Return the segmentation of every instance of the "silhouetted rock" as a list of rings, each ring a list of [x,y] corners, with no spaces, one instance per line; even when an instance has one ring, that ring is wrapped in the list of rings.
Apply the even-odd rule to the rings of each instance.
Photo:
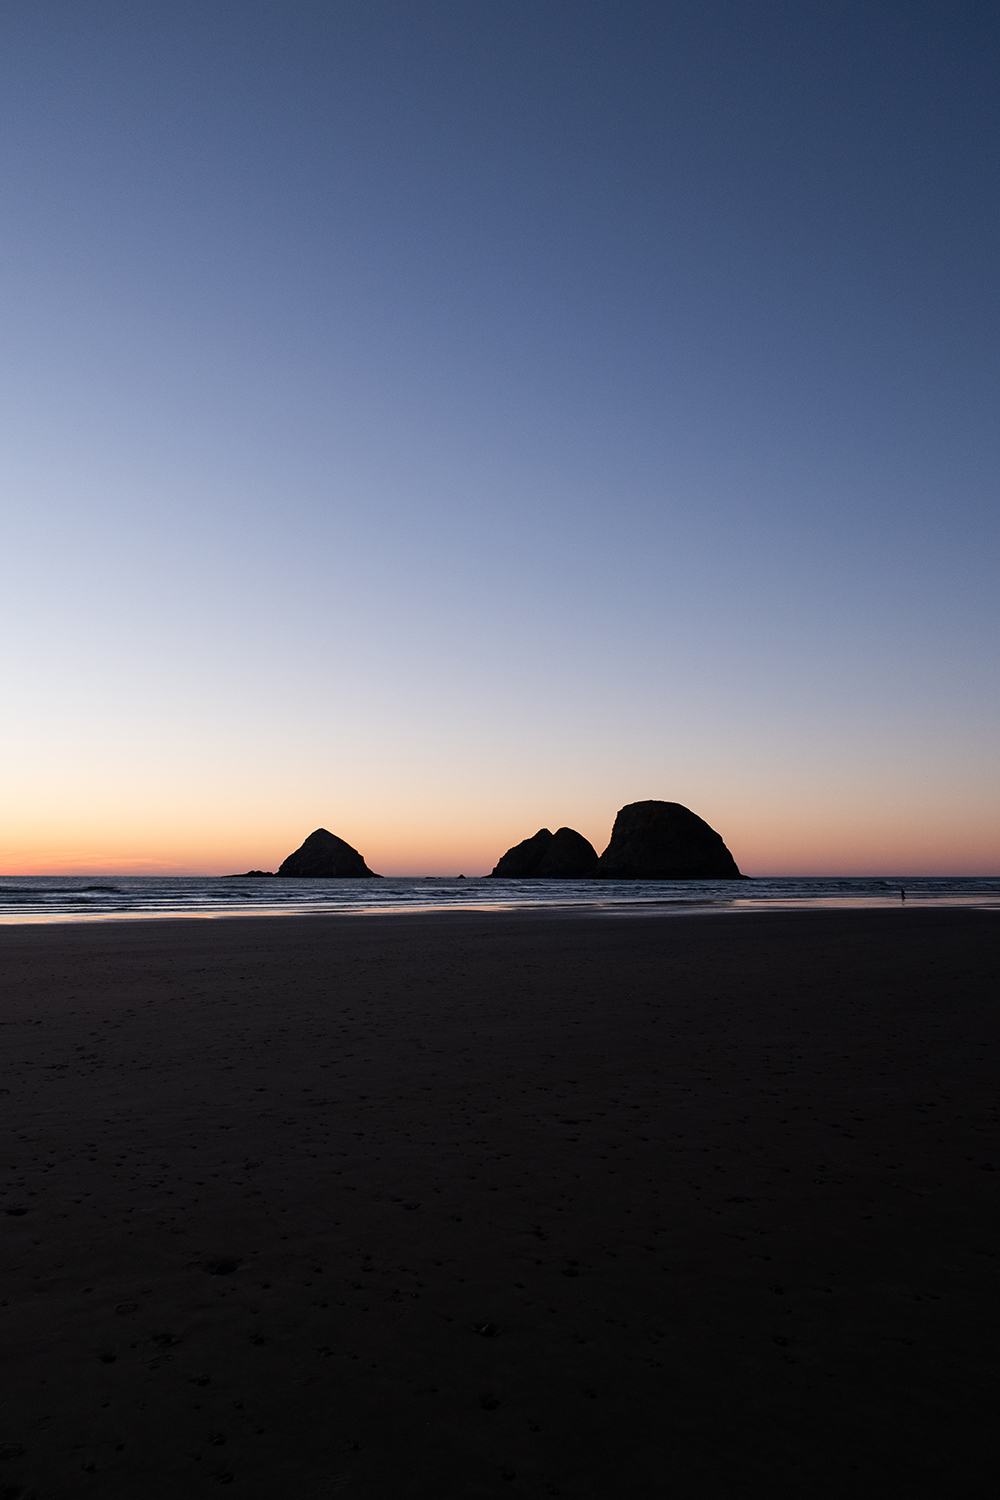
[[[239,874],[231,875],[223,878],[236,879],[261,878],[274,878],[274,872],[255,869]]]
[[[688,879],[743,878],[731,854],[719,834],[698,816],[680,804],[652,800],[626,805],[617,815],[608,847],[600,857],[600,875],[623,879]]]
[[[597,853],[588,840],[574,830],[563,826],[554,835],[547,827],[508,850],[501,858],[491,873],[494,877],[567,879],[595,877],[599,874]]]
[[[368,867],[362,855],[348,843],[321,827],[313,832],[296,851],[286,858],[279,867],[278,875],[282,877],[327,878],[378,878]]]

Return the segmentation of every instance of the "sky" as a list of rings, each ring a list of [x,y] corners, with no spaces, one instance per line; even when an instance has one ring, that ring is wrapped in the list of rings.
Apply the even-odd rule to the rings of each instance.
[[[172,0],[170,5],[4,0],[0,54],[0,714],[0,873],[206,872],[275,867],[317,825],[338,832],[383,873],[480,873],[539,826],[573,825],[603,849],[618,807],[647,797],[684,802],[718,829],[747,874],[1000,873],[1000,504],[1000,279],[1000,11],[985,0],[676,0],[349,0]]]

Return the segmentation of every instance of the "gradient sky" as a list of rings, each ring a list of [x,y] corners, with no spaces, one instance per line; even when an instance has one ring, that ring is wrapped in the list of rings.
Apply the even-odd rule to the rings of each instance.
[[[6,0],[0,37],[2,400],[0,871],[221,871],[274,866],[317,824],[333,828],[385,873],[478,873],[536,827],[572,824],[603,848],[617,807],[646,796],[685,802],[719,829],[747,873],[1000,873],[999,511],[1000,13],[994,3],[518,0],[130,3]]]

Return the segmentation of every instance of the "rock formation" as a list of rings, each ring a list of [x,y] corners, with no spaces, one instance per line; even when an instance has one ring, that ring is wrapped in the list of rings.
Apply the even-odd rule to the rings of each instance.
[[[281,877],[326,878],[378,878],[368,867],[362,855],[346,842],[321,827],[309,835],[302,845],[282,862],[277,873]]]
[[[605,877],[623,879],[692,879],[743,878],[731,854],[719,834],[698,816],[680,804],[652,800],[627,805],[618,812],[608,846],[600,858],[600,874]]]
[[[533,836],[512,847],[503,855],[491,873],[494,877],[515,878],[538,878],[561,879],[594,878],[599,874],[597,853],[589,841],[573,829],[562,827],[554,834],[547,828],[541,829]]]

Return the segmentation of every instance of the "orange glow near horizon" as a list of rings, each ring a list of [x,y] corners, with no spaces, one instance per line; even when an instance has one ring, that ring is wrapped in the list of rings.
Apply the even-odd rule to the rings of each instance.
[[[425,805],[418,815],[402,806],[386,807],[377,819],[362,813],[306,817],[298,810],[254,818],[211,817],[204,809],[199,819],[162,816],[140,824],[138,819],[100,826],[95,818],[77,828],[72,843],[61,839],[54,819],[11,821],[0,846],[0,873],[5,875],[232,874],[252,868],[273,869],[317,826],[326,826],[360,850],[372,869],[386,876],[486,874],[505,850],[545,825],[554,829],[564,823],[579,829],[601,853],[607,843],[614,815],[583,817],[558,807],[547,817],[536,803],[521,814],[505,805],[486,817],[434,815]],[[714,808],[693,797],[686,803],[719,830],[742,870],[749,875],[987,875],[1000,873],[1000,830],[987,824],[958,826],[945,814],[915,824],[892,810],[879,817],[864,807],[850,820],[834,808],[757,805],[753,814],[719,798]]]

